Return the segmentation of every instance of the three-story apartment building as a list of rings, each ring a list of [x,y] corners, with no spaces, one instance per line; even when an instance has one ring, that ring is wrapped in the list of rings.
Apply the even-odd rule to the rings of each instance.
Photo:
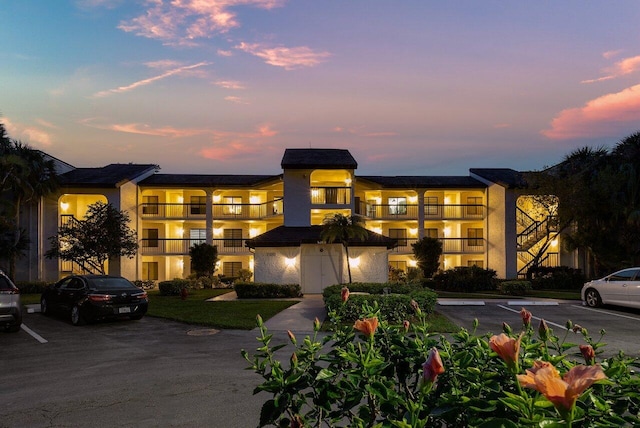
[[[509,169],[471,169],[469,176],[356,176],[357,162],[346,149],[286,149],[281,164],[282,174],[271,175],[160,174],[156,165],[113,164],[100,168],[75,168],[60,161],[62,186],[58,194],[45,198],[25,212],[32,243],[28,256],[19,262],[18,279],[54,280],[79,268],[72,263],[44,258],[49,239],[65,221],[82,221],[89,205],[101,200],[127,212],[139,239],[139,249],[136,257],[109,261],[108,272],[132,279],[162,280],[187,277],[190,273],[189,247],[204,242],[217,246],[219,261],[217,273],[229,277],[235,277],[240,269],[250,269],[258,282],[301,283],[304,292],[320,292],[325,286],[346,281],[346,260],[342,245],[322,243],[320,238],[321,224],[326,217],[338,213],[362,216],[370,233],[369,238],[350,247],[350,265],[354,281],[385,281],[390,267],[403,270],[416,265],[410,245],[425,236],[437,238],[443,243],[442,269],[473,265],[496,270],[499,277],[514,278],[523,272],[534,257],[550,265],[574,265],[573,255],[560,253],[559,237],[550,225],[549,216],[539,213],[521,192],[522,178],[519,172]]]

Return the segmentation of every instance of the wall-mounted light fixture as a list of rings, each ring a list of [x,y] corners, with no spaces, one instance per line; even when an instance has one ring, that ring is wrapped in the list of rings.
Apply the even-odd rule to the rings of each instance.
[[[345,178],[345,182],[346,186],[350,186],[352,182],[352,179],[351,178],[347,178],[346,180]]]
[[[213,228],[213,232],[214,236],[221,236],[223,233],[223,229],[221,228]]]
[[[60,203],[60,208],[61,206],[62,211],[67,211],[69,207],[69,203],[64,201]]]
[[[177,202],[179,203],[183,203],[184,201],[184,199],[182,195],[178,195],[177,198]]]
[[[417,265],[417,261],[415,260],[409,260],[408,262],[408,266],[411,267],[416,267]]]
[[[213,195],[212,197],[212,201],[215,203],[219,203],[221,200],[221,195]]]
[[[360,264],[360,257],[356,257],[354,258],[349,258],[349,260],[351,267],[357,268]]]
[[[417,203],[418,198],[416,197],[418,196],[409,196],[407,199],[409,203],[413,203],[411,204]]]
[[[250,203],[253,204],[259,204],[261,201],[259,196],[252,195],[254,196],[250,196]]]
[[[418,231],[418,229],[416,228],[410,228],[409,231],[410,235],[415,236],[417,235]]]
[[[449,237],[451,234],[451,227],[447,226],[448,227],[444,227],[443,231],[444,235],[444,237]]]
[[[296,264],[296,258],[289,258],[285,257],[285,265],[288,267],[294,267]]]
[[[249,230],[249,234],[251,238],[252,238],[258,235],[259,233],[259,229],[257,228],[250,228]]]

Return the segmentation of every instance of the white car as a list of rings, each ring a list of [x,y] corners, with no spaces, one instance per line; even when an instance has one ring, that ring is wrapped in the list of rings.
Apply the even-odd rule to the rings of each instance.
[[[605,304],[617,305],[635,308],[640,308],[640,267],[634,267],[621,270],[599,279],[585,283],[581,291],[581,297],[585,305],[592,307],[596,307]]]

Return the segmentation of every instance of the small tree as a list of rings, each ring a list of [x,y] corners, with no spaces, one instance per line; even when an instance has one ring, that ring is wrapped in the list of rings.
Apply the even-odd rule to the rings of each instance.
[[[86,272],[98,272],[105,275],[105,262],[110,259],[124,256],[133,258],[137,252],[138,246],[136,233],[128,227],[129,217],[126,212],[118,210],[110,204],[106,204],[102,202],[98,202],[89,206],[84,221],[76,220],[61,226],[57,234],[49,239],[52,248],[44,255],[48,258],[58,258],[76,263]]]
[[[199,243],[191,246],[189,250],[189,254],[191,258],[191,268],[196,278],[206,277],[208,278],[212,278],[216,268],[218,257],[217,247],[206,243]]]
[[[321,239],[327,243],[340,242],[344,247],[346,252],[349,283],[352,284],[352,278],[349,257],[349,252],[348,248],[350,240],[354,239],[365,240],[368,236],[368,230],[363,226],[364,221],[361,217],[356,215],[352,216],[347,216],[337,213],[324,219],[321,235]]]
[[[423,238],[412,244],[413,253],[419,267],[422,271],[425,278],[431,278],[438,271],[440,263],[439,260],[442,253],[442,242],[435,238],[429,237],[423,237]]]

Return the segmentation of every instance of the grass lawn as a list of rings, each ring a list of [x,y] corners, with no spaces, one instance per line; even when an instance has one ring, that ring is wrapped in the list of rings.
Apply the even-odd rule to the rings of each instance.
[[[580,294],[580,290],[530,290],[526,296],[510,296],[502,294],[497,291],[486,291],[474,293],[458,292],[452,292],[436,291],[438,297],[443,298],[476,299],[507,299],[512,300],[534,298],[549,298],[567,300],[581,300]]]
[[[147,315],[193,324],[225,329],[242,329],[249,330],[256,327],[256,315],[260,314],[265,321],[297,302],[297,301],[268,300],[260,301],[255,300],[247,301],[238,300],[209,302],[205,300],[231,291],[227,289],[201,289],[199,290],[191,290],[186,300],[182,300],[180,296],[161,296],[158,290],[149,290],[149,310]]]

